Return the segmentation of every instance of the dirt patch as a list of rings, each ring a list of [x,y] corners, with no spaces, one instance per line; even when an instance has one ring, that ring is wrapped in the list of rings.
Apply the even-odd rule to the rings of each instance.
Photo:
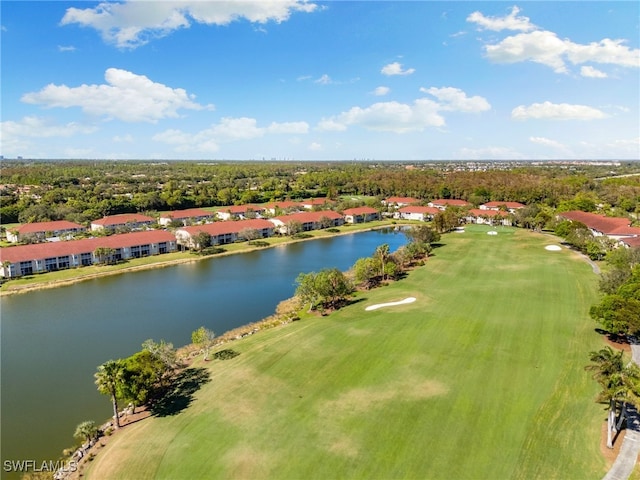
[[[224,460],[228,467],[227,478],[247,478],[247,479],[264,477],[269,468],[269,459],[266,454],[255,449],[247,445],[238,445],[224,455]]]
[[[626,430],[621,430],[615,437],[614,435],[613,449],[607,448],[607,423],[606,421],[602,423],[601,434],[600,449],[605,460],[607,464],[607,469],[610,469],[617,457],[620,451],[621,446],[623,442]]]

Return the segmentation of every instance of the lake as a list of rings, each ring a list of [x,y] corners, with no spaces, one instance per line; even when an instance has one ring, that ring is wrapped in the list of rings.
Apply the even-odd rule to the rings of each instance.
[[[294,295],[297,274],[333,267],[346,271],[360,258],[372,255],[378,245],[388,243],[392,252],[407,242],[405,235],[393,228],[301,242],[247,253],[207,259],[192,263],[95,279],[63,287],[4,297],[0,298],[1,314],[1,454],[3,465],[5,460],[56,460],[64,449],[74,444],[73,433],[77,424],[85,420],[93,420],[100,424],[112,415],[109,398],[99,394],[93,384],[96,367],[107,360],[128,356],[140,350],[142,342],[149,338],[171,342],[177,347],[190,343],[191,332],[203,325],[219,334],[271,315],[279,302]]]

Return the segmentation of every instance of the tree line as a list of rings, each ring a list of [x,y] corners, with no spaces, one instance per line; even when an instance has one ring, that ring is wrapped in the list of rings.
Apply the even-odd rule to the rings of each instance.
[[[408,165],[402,162],[373,163],[357,162],[189,162],[77,161],[21,162],[3,161],[3,182],[0,188],[0,215],[5,223],[24,223],[40,221],[67,220],[83,224],[104,216],[123,213],[138,213],[240,204],[262,203],[280,200],[326,196],[330,198],[361,196],[384,198],[391,196],[410,196],[422,199],[453,198],[466,200],[475,206],[490,201],[517,201],[527,205],[536,204],[562,210],[578,209],[586,211],[604,210],[614,215],[638,214],[640,201],[640,178],[636,176],[610,178],[611,167],[592,165],[566,167],[549,164],[543,166],[519,165],[484,171],[459,171],[451,168],[451,163],[426,162]],[[638,168],[632,164],[616,167],[615,174],[636,173]]]

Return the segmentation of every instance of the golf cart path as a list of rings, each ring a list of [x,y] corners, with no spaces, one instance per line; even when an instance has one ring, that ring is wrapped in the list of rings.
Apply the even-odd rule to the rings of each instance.
[[[627,480],[634,470],[640,449],[640,417],[636,408],[630,405],[627,411],[629,415],[627,419],[627,429],[618,455],[611,468],[602,480]],[[635,363],[640,364],[640,345],[637,338],[630,338],[632,358]]]

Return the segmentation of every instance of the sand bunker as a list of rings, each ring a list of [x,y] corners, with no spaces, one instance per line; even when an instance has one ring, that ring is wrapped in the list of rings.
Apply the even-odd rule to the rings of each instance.
[[[498,235],[498,232],[496,231],[488,231],[487,234],[490,235]]]
[[[400,301],[399,301],[380,304],[373,305],[365,308],[366,312],[367,311],[375,310],[382,307],[393,306],[411,303],[417,300],[416,299],[415,297],[409,297],[405,299]]]
[[[562,248],[560,246],[554,245],[549,245],[545,247],[546,250],[551,251],[560,251]]]

